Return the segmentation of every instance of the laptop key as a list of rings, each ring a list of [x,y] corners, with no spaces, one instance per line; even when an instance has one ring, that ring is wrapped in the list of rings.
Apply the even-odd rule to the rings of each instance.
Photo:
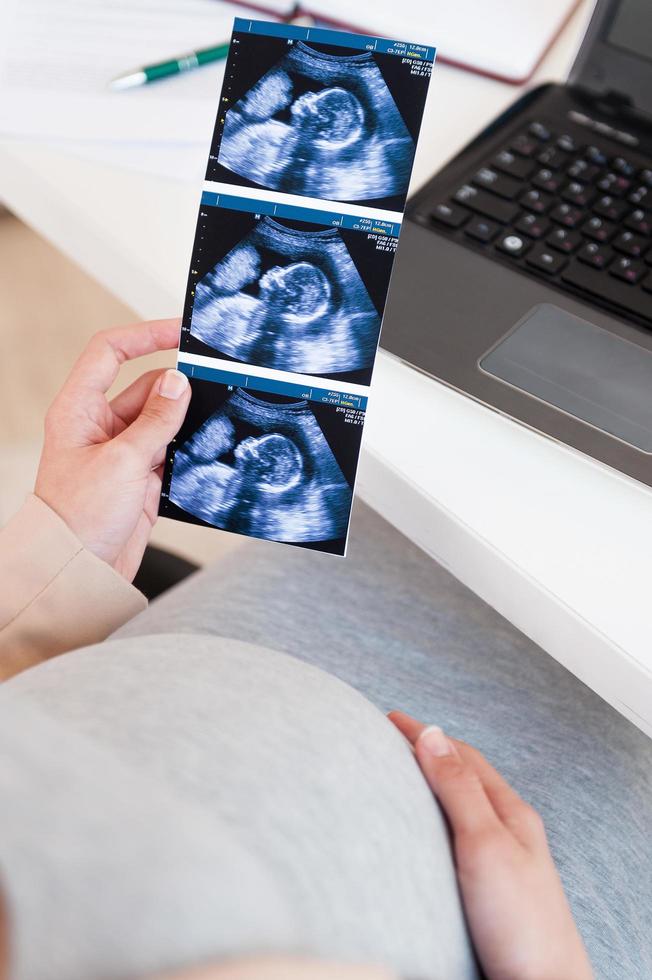
[[[557,206],[550,214],[552,220],[567,227],[574,228],[578,225],[584,216],[584,212],[566,203]]]
[[[494,157],[492,163],[495,168],[512,177],[522,180],[528,177],[535,168],[535,164],[530,160],[526,158],[519,157],[509,150],[503,150]]]
[[[648,187],[652,188],[652,169],[647,168],[640,171],[638,175],[638,179]]]
[[[561,277],[564,282],[575,287],[604,301],[608,301],[628,312],[648,320],[652,320],[652,299],[641,290],[633,288],[627,283],[613,277],[605,276],[603,271],[597,270],[577,261],[572,261],[562,273]]]
[[[538,154],[537,159],[539,163],[552,170],[559,170],[566,169],[569,163],[570,157],[568,153],[563,152],[559,149],[553,146],[549,146]]]
[[[574,180],[587,184],[593,183],[600,172],[600,168],[594,165],[588,163],[582,159],[578,159],[566,171],[567,175]]]
[[[535,137],[534,139],[527,134],[524,133],[517,136],[511,143],[511,150],[524,157],[532,157],[540,148],[540,143]]]
[[[498,172],[490,168],[485,167],[478,171],[473,178],[473,183],[489,190],[495,194],[508,200],[513,200],[521,190],[522,186],[521,182]]]
[[[470,211],[456,205],[442,202],[436,205],[430,213],[430,219],[454,229],[461,227],[470,216]]]
[[[553,197],[536,189],[530,189],[518,199],[522,205],[530,210],[540,214],[546,212],[554,201]]]
[[[487,243],[493,240],[498,232],[500,227],[497,223],[478,217],[474,217],[465,227],[465,234],[470,237],[483,243]]]
[[[647,291],[652,293],[652,273],[648,273],[648,274],[641,284],[642,288]]]
[[[556,193],[561,185],[564,183],[564,178],[559,174],[555,174],[548,168],[541,168],[532,178],[532,183],[535,187],[552,194]]]
[[[548,249],[542,245],[537,245],[529,254],[526,260],[527,264],[550,275],[552,275],[560,271],[566,263],[566,259],[558,253]]]
[[[502,234],[500,239],[496,242],[496,248],[503,252],[516,258],[524,254],[530,246],[526,239],[513,233]]]
[[[631,181],[612,172],[607,172],[601,179],[597,181],[596,185],[599,190],[616,197],[622,197],[631,189]]]
[[[591,216],[583,225],[581,229],[582,233],[593,240],[600,242],[607,242],[612,238],[616,231],[616,226],[597,216]]]
[[[567,153],[573,153],[578,150],[578,146],[572,136],[565,134],[557,138],[557,146],[563,151]]]
[[[571,181],[561,190],[561,195],[564,200],[579,207],[586,207],[595,199],[596,195],[594,190],[576,181]]]
[[[612,249],[594,242],[589,242],[580,251],[577,256],[580,261],[597,269],[603,269],[607,267],[612,259],[614,254]]]
[[[611,266],[609,270],[610,275],[622,280],[633,285],[639,282],[645,274],[645,268],[642,263],[629,258],[622,257],[617,259]]]
[[[649,243],[643,238],[630,231],[625,231],[618,236],[613,242],[613,247],[617,250],[631,257],[637,258],[641,257],[646,250]]]
[[[646,199],[650,200],[649,193],[649,189],[643,185],[640,185],[635,187],[633,191],[627,195],[627,201],[637,207],[645,203]]]
[[[635,173],[636,169],[629,161],[619,155],[617,158],[612,159],[610,165],[613,170],[626,177],[632,177]]]
[[[546,125],[537,121],[533,121],[528,128],[528,133],[541,142],[548,142],[552,137],[552,133]]]
[[[623,201],[615,198],[609,195],[605,195],[593,204],[592,210],[596,213],[609,220],[617,222],[621,220],[628,209],[628,205]]]
[[[652,233],[652,220],[643,209],[637,209],[631,213],[625,221],[624,226],[628,229],[642,235],[647,236]]]
[[[599,167],[607,166],[608,158],[600,148],[594,145],[590,145],[585,150],[585,156],[590,162]]]
[[[516,230],[525,234],[532,238],[538,239],[544,236],[551,224],[543,217],[536,214],[524,214],[515,225]]]
[[[519,207],[511,202],[505,201],[488,192],[465,183],[454,195],[455,201],[486,217],[504,224],[510,223],[519,211]]]
[[[565,254],[571,254],[582,242],[582,236],[577,232],[562,228],[556,228],[546,239],[547,244],[559,251]]]

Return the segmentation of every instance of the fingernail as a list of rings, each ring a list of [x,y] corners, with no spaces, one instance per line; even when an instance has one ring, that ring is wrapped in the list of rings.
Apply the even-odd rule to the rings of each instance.
[[[440,727],[432,725],[426,728],[421,734],[418,739],[433,756],[440,757],[451,755],[453,754],[453,746]]]
[[[174,369],[169,369],[162,376],[159,385],[159,394],[163,397],[173,400],[178,400],[188,386],[188,380],[186,375]]]

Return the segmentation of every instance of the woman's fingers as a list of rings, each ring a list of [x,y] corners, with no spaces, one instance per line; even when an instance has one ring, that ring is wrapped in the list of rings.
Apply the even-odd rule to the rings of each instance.
[[[180,325],[180,320],[176,318],[167,320],[153,321],[105,330],[94,335],[74,366],[62,390],[66,395],[88,389],[105,393],[114,381],[122,364],[126,361],[155,352],[174,348],[178,344]]]
[[[158,516],[158,511],[162,486],[162,477],[157,468],[150,473],[147,483],[143,512],[149,521],[151,528],[155,524]]]
[[[138,416],[115,440],[116,445],[123,445],[135,450],[138,458],[142,461],[143,469],[150,469],[160,465],[165,448],[178,432],[186,413],[191,394],[188,378],[181,372],[174,370],[167,370],[154,383],[142,410]]]
[[[396,710],[389,713],[388,718],[408,740],[412,744],[414,744],[419,735],[427,726],[404,712]]]
[[[505,826],[524,846],[534,846],[546,841],[542,823],[535,811],[525,803],[517,793],[478,750],[464,742],[453,739],[448,739],[454,751],[465,764],[476,774],[495,813]],[[390,713],[388,717],[402,733],[415,747],[415,754],[420,758],[416,750],[417,741],[427,729],[425,725],[403,712],[396,711]]]
[[[459,754],[477,773],[498,816],[504,824],[524,846],[534,846],[545,843],[545,833],[543,823],[538,815],[519,795],[507,781],[487,760],[478,750],[464,742],[453,740]]]
[[[451,825],[454,835],[475,835],[501,831],[503,827],[475,769],[461,757],[452,741],[437,726],[429,726],[422,731],[414,744],[415,754],[426,780],[437,797]]]
[[[110,403],[110,408],[118,420],[118,426],[114,434],[118,434],[127,426],[131,424],[140,413],[150,393],[155,380],[162,375],[165,369],[161,368],[151,370],[143,374],[112,399]]]

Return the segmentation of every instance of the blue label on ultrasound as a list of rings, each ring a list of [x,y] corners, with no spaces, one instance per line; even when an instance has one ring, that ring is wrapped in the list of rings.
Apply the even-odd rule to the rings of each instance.
[[[290,399],[301,399],[327,404],[347,406],[364,411],[367,406],[367,397],[359,394],[307,385],[295,384],[285,381],[280,381],[254,375],[244,375],[240,372],[237,373],[179,361],[178,369],[191,378],[213,381],[233,388],[238,386],[251,390],[283,395]]]
[[[284,218],[330,226],[349,228],[355,230],[366,231],[398,237],[402,223],[385,220],[375,216],[358,216],[335,211],[331,212],[320,209],[301,207],[274,201],[249,198],[204,191],[200,200],[203,206],[227,208],[280,218]]]
[[[433,60],[434,47],[330,30],[239,19],[235,21],[198,218],[182,324],[178,366],[191,379],[192,399],[186,419],[167,455],[160,512],[165,516],[340,555],[345,553],[351,505],[372,372]]]
[[[235,18],[234,23],[234,32],[253,33],[258,35],[325,44],[341,47],[366,50],[392,55],[417,58],[433,64],[436,48],[403,41],[397,41],[354,33],[329,29],[249,20],[244,18]]]

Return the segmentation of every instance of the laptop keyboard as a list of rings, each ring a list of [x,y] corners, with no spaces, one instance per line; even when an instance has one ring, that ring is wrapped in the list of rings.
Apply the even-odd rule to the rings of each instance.
[[[619,155],[597,143],[586,144],[566,132],[554,131],[552,126],[535,119],[451,194],[429,206],[427,220],[491,255],[522,267],[537,276],[583,294],[602,305],[616,308],[652,324],[652,163],[630,153]]]

